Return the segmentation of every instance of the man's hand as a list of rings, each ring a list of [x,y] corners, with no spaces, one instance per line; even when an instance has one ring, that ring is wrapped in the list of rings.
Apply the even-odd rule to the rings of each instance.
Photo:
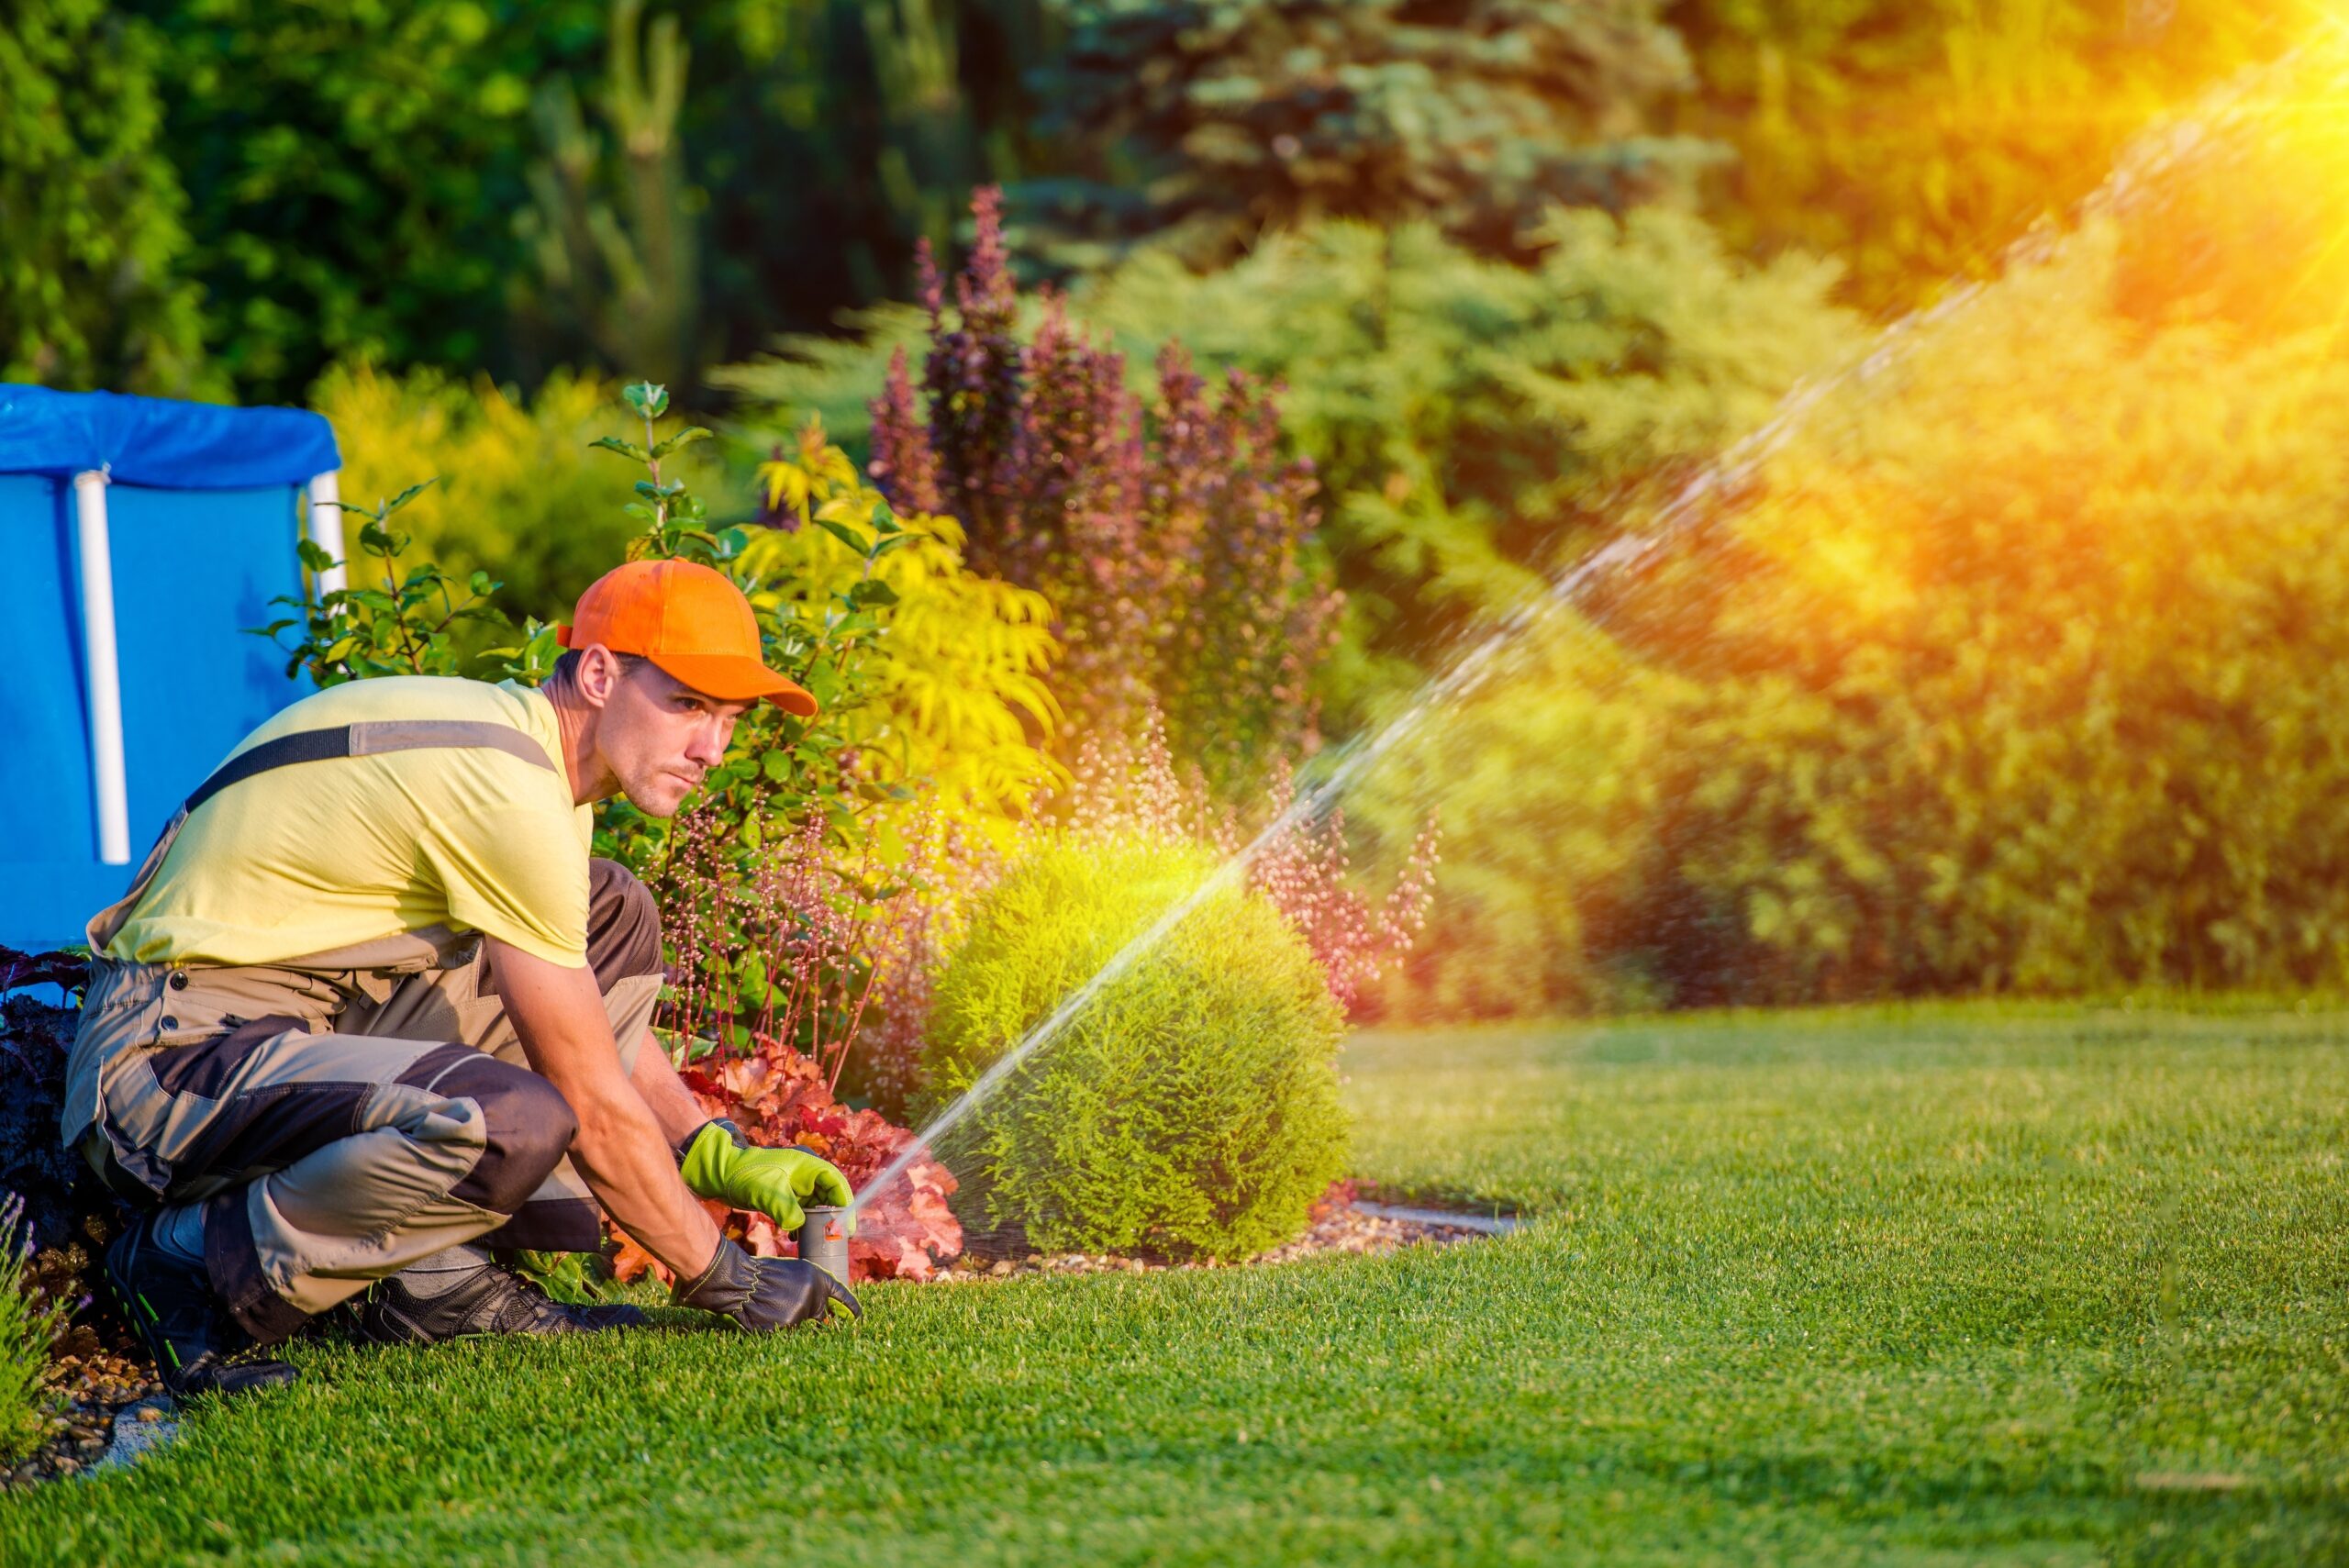
[[[863,1309],[852,1294],[821,1269],[798,1259],[754,1259],[731,1240],[722,1240],[707,1271],[688,1284],[682,1274],[672,1296],[677,1303],[716,1313],[746,1330],[763,1332],[793,1327],[806,1321],[824,1322],[831,1302],[839,1302],[861,1318]]]
[[[763,1212],[785,1232],[796,1229],[804,1221],[803,1204],[810,1199],[845,1208],[854,1197],[843,1174],[835,1167],[809,1151],[796,1148],[763,1148],[751,1145],[735,1123],[721,1118],[700,1127],[679,1164],[685,1184],[699,1197],[722,1201],[734,1207]],[[850,1234],[853,1234],[852,1218],[843,1215]]]

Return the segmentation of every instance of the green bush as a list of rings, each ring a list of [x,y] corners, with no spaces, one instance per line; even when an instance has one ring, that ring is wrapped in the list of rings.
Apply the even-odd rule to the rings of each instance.
[[[394,374],[356,363],[334,368],[312,388],[310,405],[334,424],[346,463],[341,486],[345,502],[366,508],[426,479],[436,482],[401,511],[398,527],[414,538],[418,559],[429,559],[459,581],[482,569],[502,584],[494,602],[518,624],[529,617],[567,622],[579,593],[619,562],[642,524],[624,513],[627,479],[590,443],[614,428],[618,385],[592,376],[554,374],[526,399],[482,376],[468,380],[429,368]],[[747,515],[751,502],[740,490],[728,491],[720,462],[707,445],[684,450],[676,461],[721,514]]]
[[[964,1200],[988,1228],[1017,1225],[1038,1248],[1095,1251],[1136,1250],[1228,1261],[1245,1257],[1301,1234],[1312,1202],[1344,1170],[1349,1143],[1333,1058],[1344,1025],[1309,951],[1262,896],[1232,891],[1216,894],[1014,1074],[968,1124],[971,1151],[955,1162],[965,1181]],[[1038,851],[982,900],[937,989],[928,1062],[933,1111],[954,1096],[1213,868],[1201,851],[1073,839]]]
[[[529,384],[563,363],[667,374],[689,395],[704,349],[739,353],[783,328],[817,328],[840,306],[912,288],[915,240],[946,239],[963,194],[998,171],[1021,166],[1030,101],[1020,80],[1048,47],[1041,0],[941,0],[877,7],[834,0],[718,0],[681,6],[588,0],[410,0],[320,6],[310,0],[13,0],[0,39],[0,379],[289,402],[338,360],[484,370]],[[696,300],[708,334],[678,368],[679,338]],[[612,69],[648,31],[642,68]]]
[[[200,367],[202,291],[173,270],[187,243],[184,199],[170,161],[173,146],[161,122],[161,97],[170,72],[152,30],[101,0],[20,0],[0,29],[0,230],[7,237],[0,265],[0,381],[177,395],[213,390]]]
[[[31,1240],[22,1230],[23,1200],[13,1196],[0,1203],[0,1463],[17,1461],[37,1447],[50,1432],[54,1400],[43,1385],[50,1347],[62,1324],[62,1313],[54,1303],[47,1302],[28,1273]]]

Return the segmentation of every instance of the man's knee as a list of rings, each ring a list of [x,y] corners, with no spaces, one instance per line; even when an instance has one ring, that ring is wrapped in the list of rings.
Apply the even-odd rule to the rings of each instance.
[[[587,958],[601,990],[609,991],[616,983],[632,977],[659,974],[662,969],[661,925],[657,903],[644,884],[618,862],[606,859],[591,860],[590,902],[587,935]]]
[[[533,1072],[474,1051],[440,1074],[431,1088],[443,1097],[471,1099],[481,1110],[487,1129],[485,1147],[472,1171],[451,1191],[453,1197],[498,1214],[511,1214],[534,1194],[567,1151],[579,1128],[575,1115],[557,1087]]]

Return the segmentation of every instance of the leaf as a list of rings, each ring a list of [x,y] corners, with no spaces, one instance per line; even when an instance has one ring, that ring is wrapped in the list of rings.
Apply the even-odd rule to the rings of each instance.
[[[673,1284],[672,1274],[650,1251],[640,1245],[615,1223],[611,1228],[611,1234],[618,1247],[610,1261],[615,1279],[621,1283],[629,1283],[650,1273],[665,1284]]]
[[[375,515],[378,520],[385,518],[409,503],[437,481],[437,476],[409,486],[394,498],[381,506]]]
[[[651,455],[642,447],[618,437],[607,435],[596,439],[589,443],[590,450],[605,450],[628,457],[639,462],[649,462]]]
[[[662,458],[682,448],[711,438],[712,432],[705,428],[695,426],[686,428],[659,441],[651,448],[650,455],[654,461]]]
[[[872,509],[869,520],[871,526],[878,535],[886,536],[899,534],[902,530],[902,526],[896,518],[886,500],[876,500]]]
[[[736,992],[752,1009],[763,1006],[767,1000],[769,986],[767,967],[763,956],[754,951],[748,955],[741,966],[736,979]]]
[[[867,545],[854,532],[843,525],[822,517],[817,517],[815,521],[816,525],[841,541],[862,559],[867,554]]]
[[[906,532],[901,532],[877,541],[874,549],[869,552],[868,560],[877,561],[894,549],[917,542],[919,536]]]
[[[322,573],[330,570],[339,563],[331,554],[315,541],[304,537],[297,541],[297,554],[302,564],[314,573]]]
[[[648,381],[626,384],[622,390],[622,397],[629,406],[640,416],[649,419],[660,417],[668,408],[668,395],[666,387]]]
[[[877,578],[862,580],[852,586],[846,596],[848,604],[860,610],[869,607],[896,606],[900,602],[899,595],[888,584]],[[895,543],[898,540],[891,540],[885,543]]]

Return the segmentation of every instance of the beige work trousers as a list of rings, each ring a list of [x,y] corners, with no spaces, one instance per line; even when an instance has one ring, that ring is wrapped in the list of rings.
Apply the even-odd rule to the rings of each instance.
[[[479,940],[430,930],[277,967],[146,965],[95,959],[69,1075],[63,1133],[118,1194],[148,1204],[206,1203],[206,1267],[239,1325],[266,1344],[406,1264],[459,1242],[559,1251],[591,1251],[600,1240],[600,1211],[565,1155],[577,1124],[559,1090],[528,1068]],[[642,1047],[662,975],[658,913],[648,891],[616,862],[593,862],[588,951],[626,1072]]]

